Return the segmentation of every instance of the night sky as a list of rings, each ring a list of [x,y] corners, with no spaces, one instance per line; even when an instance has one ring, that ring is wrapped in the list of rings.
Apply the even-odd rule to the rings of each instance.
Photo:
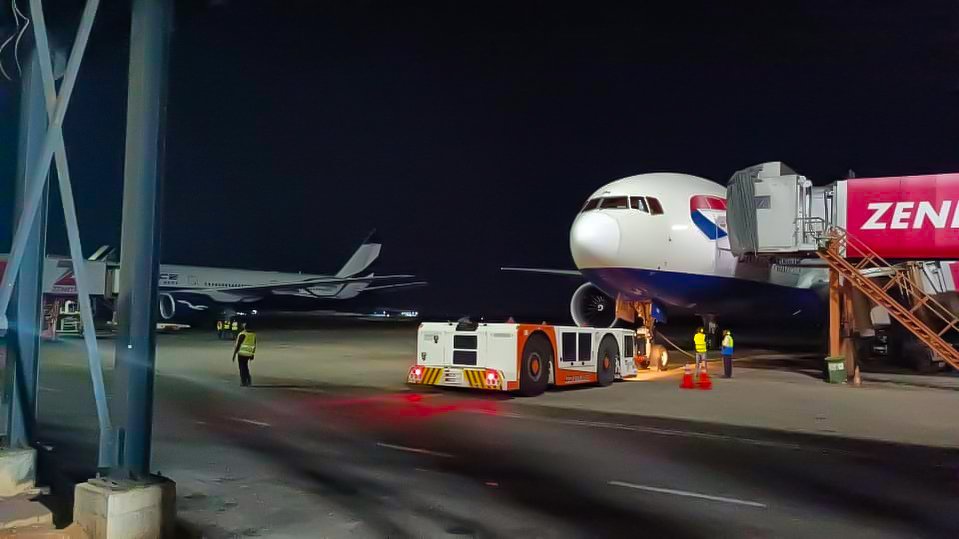
[[[850,168],[862,176],[959,171],[959,8],[955,2],[804,1],[724,2],[591,3],[577,2],[199,1],[179,1],[170,68],[163,247],[164,262],[320,272],[335,271],[369,230],[377,227],[385,244],[378,271],[416,272],[432,282],[432,287],[379,302],[413,304],[430,311],[501,314],[538,304],[562,317],[576,281],[504,274],[497,267],[508,264],[569,268],[568,227],[587,194],[618,177],[653,171],[688,172],[723,182],[736,170],[765,160],[782,160],[821,184],[841,178]],[[104,243],[119,245],[128,14],[105,1],[67,119],[66,134],[86,251]],[[0,83],[0,213],[8,216],[10,184],[14,171],[18,85]],[[47,2],[54,25],[69,27],[71,1]],[[67,252],[60,218],[53,218],[49,251]],[[0,242],[9,245],[9,219],[0,219]]]

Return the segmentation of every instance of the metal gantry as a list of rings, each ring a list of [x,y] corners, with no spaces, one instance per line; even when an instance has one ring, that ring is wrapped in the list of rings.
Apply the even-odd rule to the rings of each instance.
[[[35,155],[22,155],[20,159],[29,159],[22,192],[22,198],[18,197],[19,212],[7,265],[0,286],[0,313],[7,313],[15,283],[20,275],[27,251],[36,249],[36,239],[31,233],[43,205],[53,159],[56,155],[57,170],[62,203],[83,321],[91,331],[85,332],[85,343],[96,400],[100,439],[98,465],[105,468],[112,465],[112,432],[104,387],[101,362],[95,339],[92,308],[89,297],[89,283],[83,258],[62,130],[63,124],[99,5],[99,0],[89,0],[84,7],[71,53],[67,62],[59,94],[56,89],[45,21],[40,0],[30,0],[35,40],[35,56],[42,81],[47,123],[41,144]],[[9,328],[11,333],[17,336],[24,331],[36,332],[39,328],[33,324],[25,325],[23,320],[17,320],[17,325]],[[20,410],[24,414],[36,415],[34,411]],[[38,129],[35,124],[29,129]],[[22,380],[12,382],[22,384]]]
[[[35,418],[37,347],[29,344],[38,340],[42,299],[39,282],[42,273],[44,213],[50,171],[55,161],[83,327],[83,335],[96,403],[99,432],[98,468],[109,469],[114,478],[141,480],[149,476],[155,349],[155,319],[159,250],[159,225],[163,119],[165,112],[166,71],[173,4],[166,0],[134,0],[132,14],[122,234],[121,283],[117,305],[119,317],[115,395],[123,426],[115,436],[107,401],[90,297],[91,289],[83,252],[62,128],[99,5],[99,0],[88,0],[83,9],[76,36],[58,91],[41,0],[29,0],[36,44],[29,70],[29,93],[25,90],[24,106],[31,106],[23,132],[29,144],[20,157],[23,170],[18,188],[17,215],[10,254],[0,285],[0,313],[8,313],[16,282],[21,290],[8,334],[15,343],[13,357],[16,361],[3,395],[15,401],[8,444],[26,446],[34,442],[29,428]]]

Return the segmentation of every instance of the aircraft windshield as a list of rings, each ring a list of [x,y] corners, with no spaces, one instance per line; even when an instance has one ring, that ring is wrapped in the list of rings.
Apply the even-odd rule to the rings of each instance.
[[[597,209],[601,200],[598,198],[588,200],[581,211],[583,212],[591,210]]]
[[[650,209],[650,213],[653,215],[659,215],[664,213],[663,208],[659,200],[653,197],[647,197],[647,201]]]
[[[649,197],[636,196],[632,197],[620,196],[615,196],[611,197],[604,197],[591,199],[586,202],[581,212],[599,209],[635,209],[646,213],[659,214],[663,213],[661,205],[657,199]]]
[[[629,207],[628,197],[607,197],[602,199],[601,209],[625,209]]]

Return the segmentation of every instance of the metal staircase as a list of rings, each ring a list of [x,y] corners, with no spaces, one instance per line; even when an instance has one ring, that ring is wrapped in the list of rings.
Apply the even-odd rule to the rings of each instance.
[[[820,236],[818,256],[828,264],[831,270],[837,273],[877,304],[885,308],[897,321],[931,349],[940,358],[959,370],[959,352],[947,339],[959,337],[959,318],[923,290],[911,266],[890,264],[878,255],[863,242],[850,235],[840,227],[829,227]],[[883,285],[868,275],[877,273],[889,278]],[[889,292],[896,286],[902,299],[897,301]]]

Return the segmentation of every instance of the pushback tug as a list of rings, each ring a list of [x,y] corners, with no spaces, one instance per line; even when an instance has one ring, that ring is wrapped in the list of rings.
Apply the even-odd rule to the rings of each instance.
[[[526,396],[540,395],[550,386],[568,386],[582,384],[610,385],[615,380],[636,375],[635,334],[629,329],[579,327],[544,324],[497,323],[461,321],[421,324],[418,331],[416,363],[409,370],[407,383],[513,392]]]

